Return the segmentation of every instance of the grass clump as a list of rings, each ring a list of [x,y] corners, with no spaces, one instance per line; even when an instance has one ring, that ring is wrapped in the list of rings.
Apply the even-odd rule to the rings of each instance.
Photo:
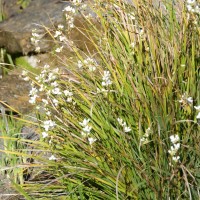
[[[0,117],[0,164],[1,168],[0,173],[1,179],[3,176],[3,180],[0,181],[2,181],[5,179],[10,179],[14,182],[19,183],[23,183],[23,167],[19,165],[24,164],[23,160],[22,156],[16,156],[22,149],[23,145],[18,142],[20,135],[22,127],[22,124],[18,121],[12,118],[12,116],[9,116],[1,112]],[[26,155],[25,152],[24,155]],[[2,111],[2,106],[1,109]]]
[[[199,111],[200,99],[199,68],[200,64],[199,55],[199,10],[191,10],[189,6],[199,6],[198,2],[185,4],[178,7],[168,2],[163,2],[162,8],[154,6],[148,1],[143,0],[139,2],[127,3],[123,1],[95,1],[90,8],[95,16],[95,21],[81,10],[78,11],[87,22],[87,26],[78,29],[73,23],[74,15],[79,8],[83,9],[82,4],[78,4],[74,7],[67,7],[64,11],[66,21],[64,26],[59,26],[54,36],[62,46],[55,50],[55,55],[59,60],[59,53],[69,44],[77,56],[77,60],[70,60],[66,67],[68,74],[57,68],[52,69],[47,64],[39,75],[32,80],[32,88],[30,92],[30,103],[37,105],[36,109],[45,111],[38,115],[38,125],[41,130],[41,146],[34,148],[46,153],[35,160],[40,160],[39,177],[32,182],[26,182],[22,186],[33,198],[54,199],[182,199],[199,199],[200,182],[199,143],[200,139],[199,130]],[[72,28],[83,34],[91,43],[93,49],[85,53],[68,41],[67,37],[63,33],[65,28],[69,34]]]

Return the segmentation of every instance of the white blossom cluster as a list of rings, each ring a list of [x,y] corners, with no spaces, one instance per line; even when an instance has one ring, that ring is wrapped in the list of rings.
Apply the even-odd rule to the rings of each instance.
[[[63,92],[66,97],[67,97],[66,102],[70,103],[71,102],[73,101],[72,96],[73,96],[73,92],[68,90],[64,90]]]
[[[181,97],[181,100],[180,98],[179,103],[184,104],[182,105],[188,104],[192,106],[193,104],[193,98],[191,97],[186,97],[188,96],[184,93]],[[197,112],[198,110],[198,113],[196,117],[196,118],[198,122],[200,119],[200,105],[198,106],[194,106],[194,108]]]
[[[39,97],[38,94],[38,89],[36,87],[32,87],[29,93],[29,98],[30,96],[29,103],[34,104],[36,103],[36,98]]]
[[[44,120],[42,127],[46,130],[44,131],[48,131],[52,129],[56,124],[54,121],[50,120],[46,120],[45,122]]]
[[[111,75],[109,71],[108,70],[104,70],[106,71],[103,71],[102,82],[101,81],[102,88],[97,88],[97,93],[103,93],[107,95],[109,91],[110,92],[114,92],[114,90],[111,90],[107,87],[111,85],[112,85],[112,80],[110,79]]]
[[[127,123],[122,120],[124,119],[118,118],[117,119],[117,120],[120,126],[121,125],[123,127],[123,131],[126,133],[131,131],[131,128],[125,124]]]
[[[83,60],[84,61],[79,60],[77,64],[77,65],[79,69],[83,68],[83,67],[88,69],[88,70],[92,72],[95,71],[98,66],[98,65],[95,59],[89,57]]]
[[[200,14],[200,3],[199,5],[198,1],[194,0],[187,0],[186,3],[186,7],[188,11],[188,12],[198,14]]]
[[[89,125],[88,124],[90,121],[90,119],[83,118],[85,119],[81,122],[78,123],[83,127],[82,130],[81,134],[83,137],[87,137],[89,143],[91,146],[96,140],[96,139],[92,137],[88,137],[89,136],[92,129],[93,128]]]
[[[110,77],[111,76],[109,71],[104,71],[104,73],[102,78],[103,82],[102,80],[102,86],[108,86],[112,84],[112,80],[111,82]]]
[[[66,41],[66,38],[63,33],[64,27],[64,25],[60,24],[59,24],[56,31],[55,30],[54,38],[58,39],[61,43],[62,42]]]
[[[151,128],[149,127],[148,127],[145,132],[145,133],[140,140],[140,144],[142,145],[148,143],[149,141],[149,136],[151,132]]]
[[[45,65],[43,69],[39,75],[35,77],[35,78],[38,83],[38,87],[37,89],[34,83],[32,83],[32,87],[29,93],[30,98],[29,102],[32,104],[35,104],[37,98],[40,91],[43,96],[45,91],[46,99],[42,98],[43,107],[42,107],[45,111],[47,116],[51,116],[51,112],[48,108],[49,103],[54,106],[57,107],[59,106],[59,100],[57,99],[61,99],[64,101],[68,103],[73,103],[74,105],[73,98],[73,93],[70,89],[66,90],[61,89],[60,83],[58,82],[60,73],[58,68],[52,69],[51,70],[49,65]],[[28,78],[26,70],[23,74],[24,79]],[[36,108],[36,109],[40,109],[40,108],[39,104]]]
[[[193,104],[193,98],[191,97],[186,97],[188,96],[184,93],[181,97],[181,100],[180,98],[179,103],[186,104]]]
[[[69,6],[65,7],[63,11],[65,14],[65,18],[69,28],[72,29],[70,28],[74,28],[74,16],[76,11],[75,8],[71,7],[72,6]]]
[[[63,24],[59,24],[57,27],[57,30],[55,31],[54,38],[58,40],[58,42],[67,42],[67,39],[63,32],[64,28],[64,25]],[[61,47],[57,47],[55,50],[56,53],[58,53],[62,52],[64,46],[59,46]]]
[[[172,135],[170,136],[170,140],[172,144],[171,148],[170,146],[170,150],[168,150],[168,152],[171,156],[173,161],[176,162],[178,162],[180,160],[180,156],[178,155],[177,154],[177,153],[180,148],[180,139],[178,135]]]
[[[32,32],[32,36],[30,40],[31,40],[32,46],[33,44],[35,48],[35,52],[39,53],[41,49],[40,48],[39,43],[42,37],[42,35],[40,34],[38,34],[38,30],[37,29],[33,29]]]
[[[55,95],[60,95],[62,94],[61,90],[57,81],[59,73],[59,69],[58,68],[52,69],[51,70],[49,65],[45,65],[43,70],[41,72],[35,79],[38,81],[39,85],[40,86],[39,91],[43,92],[43,91],[47,90],[47,86],[48,84],[48,89],[47,94],[50,95],[50,94]]]
[[[29,81],[30,79],[28,75],[28,71],[24,70],[23,69],[21,76],[21,78],[25,81]]]
[[[53,155],[52,154],[49,158],[50,161],[57,160],[57,158]]]

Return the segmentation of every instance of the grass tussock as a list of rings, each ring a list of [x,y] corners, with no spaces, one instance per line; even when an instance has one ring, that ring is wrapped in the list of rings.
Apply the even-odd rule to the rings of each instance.
[[[40,131],[41,139],[34,148],[42,151],[33,162],[38,163],[38,174],[31,180],[20,185],[20,191],[26,191],[31,197],[38,199],[124,199],[198,199],[200,190],[199,135],[200,78],[199,21],[199,12],[191,10],[189,6],[197,6],[199,2],[181,4],[178,9],[176,5],[162,1],[163,7],[155,7],[148,1],[133,1],[133,5],[120,1],[100,1],[96,0],[90,8],[95,16],[95,21],[80,10],[79,14],[86,20],[87,26],[80,28],[73,26],[72,14],[77,13],[82,4],[78,4],[75,11],[71,8],[67,8],[64,12],[66,19],[64,28],[68,34],[73,28],[80,32],[89,40],[94,50],[83,51],[59,36],[64,36],[63,27],[59,26],[53,40],[59,39],[58,44],[64,47],[55,50],[55,56],[59,60],[59,53],[68,44],[77,56],[68,64],[62,63],[71,75],[66,76],[58,69],[51,69],[47,64],[38,76],[32,79],[32,88],[30,92],[30,103],[36,104],[36,110],[43,108],[44,112],[38,114],[38,124]]]

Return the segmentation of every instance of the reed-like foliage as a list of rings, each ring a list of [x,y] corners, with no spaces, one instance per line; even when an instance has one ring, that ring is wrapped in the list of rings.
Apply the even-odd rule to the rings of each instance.
[[[86,53],[78,49],[75,45],[71,46],[77,56],[77,60],[70,60],[71,64],[63,63],[70,75],[61,74],[58,69],[50,70],[46,65],[40,76],[33,80],[33,87],[30,93],[30,103],[37,103],[40,98],[45,112],[38,118],[41,131],[40,147],[34,147],[46,153],[46,160],[43,152],[35,160],[40,162],[39,174],[35,181],[26,182],[22,187],[32,197],[38,199],[116,199],[120,200],[129,199],[199,199],[200,180],[199,145],[200,137],[199,133],[200,87],[199,78],[200,74],[199,25],[199,13],[189,9],[188,5],[175,6],[170,2],[163,2],[163,7],[154,7],[150,1],[132,1],[133,5],[122,1],[101,1],[95,0],[91,8],[96,20],[87,17],[81,12],[87,23],[85,28],[73,27],[81,32],[90,42],[93,48]],[[68,30],[74,26],[71,19]],[[65,12],[73,12],[72,8],[67,8]],[[61,34],[57,32],[53,38],[57,38]],[[39,90],[44,92],[39,99]],[[59,53],[55,54],[59,60]],[[65,45],[65,39],[61,44]]]

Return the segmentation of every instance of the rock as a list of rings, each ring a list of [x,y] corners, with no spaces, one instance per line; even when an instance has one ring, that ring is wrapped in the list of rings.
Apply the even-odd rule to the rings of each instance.
[[[7,19],[16,15],[22,12],[23,10],[23,9],[22,5],[18,3],[20,1],[16,0],[1,0],[1,2],[3,17],[5,19]]]
[[[28,113],[32,108],[33,107],[29,104],[27,104],[28,100],[29,100],[29,96],[28,96],[30,88],[30,84],[22,80],[19,76],[21,72],[19,72],[16,70],[15,69],[15,74],[8,75],[4,77],[0,80],[0,101],[4,101],[6,102],[13,108],[21,113]]]
[[[59,24],[62,20],[63,14],[62,10],[67,6],[72,4],[71,3],[58,0],[47,0],[33,1],[29,4],[27,8],[18,13],[18,11],[14,10],[12,15],[6,20],[0,23],[0,47],[6,48],[7,52],[14,54],[19,53],[27,54],[34,51],[34,47],[31,43],[30,39],[31,35],[33,29],[40,29],[42,33],[44,33],[46,37],[42,40],[41,47],[41,52],[45,52],[50,50],[52,46],[52,42],[48,39],[43,31],[44,29],[41,27],[51,27],[55,24]],[[9,0],[13,3],[15,1]]]

